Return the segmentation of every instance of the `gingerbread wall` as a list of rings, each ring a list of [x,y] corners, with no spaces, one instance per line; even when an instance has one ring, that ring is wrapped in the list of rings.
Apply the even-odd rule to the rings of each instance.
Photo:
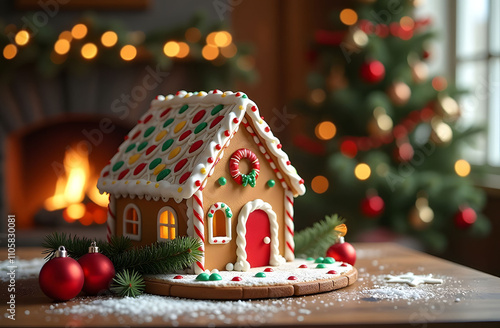
[[[116,232],[118,236],[123,235],[123,213],[126,206],[130,203],[134,204],[141,210],[141,226],[142,228],[140,241],[133,241],[134,246],[147,245],[157,241],[157,221],[158,213],[162,207],[169,206],[176,210],[178,223],[178,236],[185,236],[187,233],[187,212],[186,200],[184,200],[178,204],[172,199],[166,202],[161,199],[157,201],[152,200],[140,199],[136,197],[132,199],[128,197],[122,197],[116,200]]]
[[[258,148],[251,136],[243,125],[240,125],[239,130],[232,139],[229,145],[224,151],[224,156],[216,166],[212,175],[209,179],[203,193],[203,204],[205,215],[205,234],[206,238],[205,253],[205,268],[211,269],[225,270],[226,263],[236,263],[236,241],[237,235],[236,230],[240,209],[248,202],[257,199],[261,199],[271,205],[274,212],[276,213],[279,226],[279,245],[280,255],[284,256],[285,246],[284,194],[284,190],[270,165]],[[229,171],[229,161],[232,153],[241,148],[246,148],[252,150],[258,158],[260,163],[260,173],[256,181],[255,187],[248,186],[243,187],[235,182],[231,177]],[[231,208],[233,215],[231,222],[232,234],[232,241],[228,244],[208,244],[208,231],[206,214],[210,207],[217,202],[223,202]],[[242,160],[240,163],[240,172],[245,173],[251,172],[248,164]],[[224,177],[227,181],[226,185],[221,186],[218,182],[219,177]],[[273,179],[276,183],[274,187],[267,187],[267,180]]]

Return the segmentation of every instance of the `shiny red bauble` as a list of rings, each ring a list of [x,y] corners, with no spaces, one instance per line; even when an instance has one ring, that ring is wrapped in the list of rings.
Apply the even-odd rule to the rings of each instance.
[[[370,84],[374,84],[380,82],[385,76],[385,68],[383,64],[379,61],[375,60],[371,60],[373,61],[369,61],[362,64],[360,70],[360,75],[363,81],[364,81]]]
[[[44,294],[57,301],[66,301],[72,299],[80,293],[84,284],[84,273],[79,263],[75,260],[67,256],[65,248],[62,245],[57,252],[55,257],[44,264],[39,275],[39,284]]]
[[[326,257],[331,257],[338,261],[345,262],[354,265],[356,261],[356,252],[353,246],[349,243],[345,242],[343,237],[340,237],[338,242],[329,247],[326,253]]]
[[[361,211],[365,216],[370,217],[376,217],[382,214],[384,210],[385,206],[385,204],[383,200],[380,196],[376,195],[374,196],[368,196],[361,201]]]
[[[477,215],[473,208],[467,207],[461,209],[455,214],[454,219],[455,225],[459,228],[463,229],[468,228],[476,222],[477,216]]]
[[[115,270],[112,262],[105,255],[98,253],[98,248],[94,245],[89,248],[89,253],[82,256],[78,261],[78,262],[83,270],[85,281],[83,287],[84,292],[89,295],[96,295],[109,289],[111,283],[115,275]]]

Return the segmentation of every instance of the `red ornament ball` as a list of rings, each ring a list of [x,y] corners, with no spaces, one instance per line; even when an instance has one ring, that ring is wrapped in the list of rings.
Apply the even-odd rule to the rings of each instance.
[[[361,201],[361,210],[364,215],[368,217],[376,217],[382,214],[384,210],[385,206],[385,204],[383,200],[380,196],[376,195],[377,196],[368,196]]]
[[[45,263],[40,272],[39,277],[39,285],[45,295],[57,301],[66,301],[72,299],[80,293],[84,284],[84,276],[82,268],[77,261],[67,256],[65,248],[62,245],[56,253],[56,257]]]
[[[115,270],[113,265],[109,258],[102,254],[98,253],[88,253],[81,257],[78,262],[83,270],[85,280],[83,287],[83,291],[89,295],[96,295],[100,292],[106,291],[109,287],[115,275]]]
[[[472,225],[473,225],[477,218],[477,215],[473,208],[467,207],[462,209],[461,209],[455,214],[454,219],[455,225],[459,228],[463,229],[468,228]]]
[[[340,237],[338,242],[329,247],[326,253],[326,257],[331,257],[338,261],[345,262],[354,265],[356,261],[356,252],[353,246],[349,243],[345,242],[343,237]]]
[[[380,82],[385,76],[385,67],[380,61],[374,60],[363,63],[361,66],[360,71],[361,78],[367,83],[374,84]]]

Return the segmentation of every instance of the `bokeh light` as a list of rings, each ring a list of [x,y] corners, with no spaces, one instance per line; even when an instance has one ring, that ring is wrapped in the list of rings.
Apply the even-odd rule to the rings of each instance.
[[[73,37],[70,31],[64,31],[59,34],[59,39],[64,39],[70,42],[72,41]]]
[[[62,55],[64,55],[68,53],[70,49],[70,43],[68,40],[64,39],[58,39],[54,45],[54,50],[57,54]]]
[[[219,51],[217,47],[209,44],[208,44],[204,46],[202,50],[202,56],[207,60],[211,60],[215,59],[219,55]]]
[[[101,43],[106,47],[110,47],[114,46],[117,42],[118,40],[118,36],[115,32],[111,31],[106,31],[108,32],[103,33],[101,37]]]
[[[81,49],[82,58],[83,57],[86,59],[92,59],[97,56],[98,50],[98,49],[96,45],[92,43],[86,43]]]
[[[84,38],[87,34],[88,30],[86,26],[83,24],[77,24],[72,28],[71,33],[73,38],[78,40]]]
[[[176,56],[178,58],[185,58],[189,53],[190,49],[188,44],[184,42],[178,42],[179,50]]]
[[[220,31],[222,32],[218,32],[215,34],[214,41],[215,45],[222,48],[228,46],[232,41],[232,37],[230,33],[226,31]]]
[[[315,129],[315,133],[318,139],[323,140],[329,140],[331,139],[335,136],[336,132],[336,127],[332,122],[328,121],[323,121],[317,125]]]
[[[173,57],[177,56],[180,50],[180,47],[178,43],[174,41],[169,41],[164,45],[163,50],[164,54],[168,57]]]
[[[414,20],[411,17],[407,16],[403,16],[400,20],[400,24],[402,29],[406,31],[410,31],[414,28],[415,24]]]
[[[190,27],[192,28],[188,28],[185,33],[185,37],[188,42],[194,43],[198,42],[201,38],[201,34],[200,30],[194,27]]]
[[[7,59],[9,60],[14,58],[17,54],[17,47],[13,44],[9,44],[5,46],[3,50],[3,56]]]
[[[343,24],[348,25],[348,26],[353,25],[357,22],[358,18],[358,17],[357,13],[353,10],[348,8],[344,9],[343,9],[340,14],[340,19]]]
[[[324,90],[320,88],[316,88],[318,89],[313,89],[310,94],[311,99],[314,103],[318,104],[322,103],[325,99],[326,98],[326,94]]]
[[[326,192],[329,186],[329,183],[327,178],[323,176],[319,175],[315,177],[314,177],[311,182],[311,187],[314,192],[318,194],[322,194],[322,193]]]
[[[120,51],[120,56],[123,60],[128,61],[130,61],[134,59],[137,55],[137,50],[135,46],[131,45],[126,45],[122,47]]]
[[[445,78],[441,76],[437,76],[432,79],[432,84],[433,88],[437,91],[442,91],[446,89],[448,84],[446,78]]]
[[[15,36],[15,41],[18,45],[22,46],[27,44],[28,43],[30,38],[29,33],[25,30],[20,30]]]
[[[222,48],[220,51],[223,57],[224,56],[226,58],[231,58],[235,56],[237,52],[237,48],[235,44],[232,43],[226,47]]]
[[[369,178],[371,174],[371,170],[369,166],[365,163],[359,163],[355,168],[354,173],[357,179],[361,180],[365,180]]]
[[[467,161],[463,159],[460,159],[456,161],[454,167],[456,174],[460,176],[461,177],[465,177],[469,175],[471,171],[471,166]]]

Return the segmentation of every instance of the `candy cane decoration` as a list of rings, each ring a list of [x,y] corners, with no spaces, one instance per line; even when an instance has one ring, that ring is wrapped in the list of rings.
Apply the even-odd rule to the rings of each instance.
[[[242,185],[246,177],[251,175],[251,173],[255,171],[255,181],[259,175],[260,169],[260,164],[258,159],[256,155],[250,150],[245,148],[242,148],[235,151],[231,156],[229,165],[230,173],[232,177],[238,184]],[[239,169],[239,164],[242,158],[248,159],[251,162],[252,170],[250,174],[242,174]]]
[[[293,216],[294,212],[293,205],[293,193],[289,189],[285,189],[285,225],[286,223],[285,238],[286,245],[285,252],[285,259],[288,261],[293,261],[295,257],[294,256],[294,227]]]
[[[116,203],[115,198],[110,195],[109,198],[108,210],[107,221],[107,239],[109,243],[111,241],[111,237],[115,235],[116,233]]]
[[[197,190],[193,196],[193,225],[194,231],[197,237],[201,239],[202,245],[198,248],[202,253],[202,257],[195,263],[194,270],[196,274],[201,273],[205,271],[204,264],[205,263],[204,250],[205,237],[204,234],[204,223],[203,198],[201,190]]]

